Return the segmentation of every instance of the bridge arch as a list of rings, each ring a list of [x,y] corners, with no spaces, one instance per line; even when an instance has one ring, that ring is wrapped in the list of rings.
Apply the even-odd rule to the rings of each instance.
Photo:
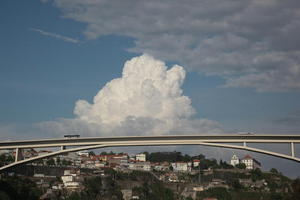
[[[233,149],[237,149],[260,153],[277,157],[290,160],[295,161],[300,163],[300,158],[297,158],[297,157],[284,154],[251,147],[244,145],[237,145],[218,143],[214,143],[194,141],[190,141],[182,143],[183,142],[169,141],[171,142],[165,141],[162,141],[158,142],[135,143],[137,142],[128,143],[130,142],[118,143],[102,144],[92,145],[61,150],[47,154],[33,157],[28,159],[22,160],[0,167],[0,172],[7,169],[23,164],[35,161],[36,160],[63,154],[71,152],[84,151],[82,150],[96,149],[110,147],[114,147],[135,146],[165,146],[188,145],[199,145],[204,146],[217,147]]]

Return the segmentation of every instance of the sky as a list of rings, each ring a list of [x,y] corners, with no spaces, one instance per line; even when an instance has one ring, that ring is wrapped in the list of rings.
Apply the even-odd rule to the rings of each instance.
[[[157,1],[135,0],[130,1],[118,0],[111,1],[105,0],[1,0],[0,5],[0,84],[0,140],[6,140],[61,137],[65,134],[79,134],[83,136],[160,135],[165,134],[234,133],[245,132],[277,134],[299,134],[300,121],[300,2],[296,0],[248,0],[244,1],[226,0],[192,0],[183,2],[178,0]],[[257,155],[266,160],[265,165],[269,167],[273,162],[292,176],[300,176],[295,172],[299,165],[289,161]],[[286,151],[286,147],[277,147],[278,150]]]

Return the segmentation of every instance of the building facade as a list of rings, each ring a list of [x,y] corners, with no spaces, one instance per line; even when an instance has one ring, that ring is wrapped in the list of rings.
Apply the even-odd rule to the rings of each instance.
[[[140,161],[145,162],[146,160],[146,154],[137,154],[136,157],[136,161]]]
[[[251,156],[249,155],[247,155],[240,161],[246,165],[246,169],[253,170],[251,169],[261,168],[261,163],[259,162]]]
[[[231,165],[235,166],[240,163],[240,161],[238,157],[234,154],[231,159],[230,162]]]
[[[191,162],[185,163],[187,162],[174,162],[176,163],[171,163],[171,165],[173,169],[174,172],[190,172],[191,170],[192,164]]]

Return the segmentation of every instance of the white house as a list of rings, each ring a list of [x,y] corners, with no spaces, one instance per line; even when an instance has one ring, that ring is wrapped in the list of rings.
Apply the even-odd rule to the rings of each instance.
[[[138,162],[134,163],[129,163],[128,168],[132,170],[137,170],[146,171],[150,171],[151,169],[151,167],[150,162]]]
[[[231,165],[235,166],[240,163],[239,158],[234,154],[231,159],[230,162]]]
[[[156,163],[152,164],[154,169],[158,171],[168,171],[170,166],[169,163],[165,162],[166,163]]]
[[[89,156],[89,152],[87,151],[80,151],[76,153],[80,156],[84,156],[88,157]]]
[[[176,163],[171,163],[172,167],[173,167],[173,171],[178,172],[190,172],[191,170],[191,163],[181,162],[174,162]]]
[[[72,175],[63,175],[65,176],[61,176],[61,178],[64,184],[67,182],[73,182],[74,178]]]
[[[193,165],[194,167],[198,167],[200,163],[200,160],[196,159],[193,160]]]
[[[66,188],[67,187],[69,189],[78,189],[80,187],[80,183],[78,182],[67,182],[64,184]]]
[[[62,175],[61,177],[64,186],[69,189],[75,189],[79,188],[80,184],[75,180],[78,178],[76,173],[75,172],[71,172],[71,170],[65,170],[64,173],[63,177]]]
[[[250,169],[250,170],[258,168],[261,168],[261,163],[256,160],[251,156],[249,155],[247,155],[240,161],[246,165],[246,169]]]
[[[140,161],[145,162],[146,160],[146,154],[137,154],[136,157],[136,161]]]

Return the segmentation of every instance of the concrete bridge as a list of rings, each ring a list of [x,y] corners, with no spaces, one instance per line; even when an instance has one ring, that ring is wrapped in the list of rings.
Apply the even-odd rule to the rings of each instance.
[[[38,140],[7,141],[0,141],[0,149],[15,149],[15,162],[9,164],[4,166],[0,167],[0,172],[11,167],[40,159],[71,152],[93,149],[109,147],[136,146],[153,146],[188,145],[198,145],[227,148],[238,149],[261,153],[278,157],[295,161],[300,163],[300,158],[295,155],[295,144],[300,143],[300,135],[276,135],[254,134],[224,134],[214,135],[205,134],[201,135],[176,135],[154,136],[135,136],[113,137],[97,137],[75,138],[44,139]],[[257,148],[249,147],[250,143],[273,144],[273,143],[280,144],[286,144],[290,146],[290,155]],[[22,158],[22,150],[32,148],[46,148],[49,147],[58,147],[61,149],[54,152],[25,159]]]

